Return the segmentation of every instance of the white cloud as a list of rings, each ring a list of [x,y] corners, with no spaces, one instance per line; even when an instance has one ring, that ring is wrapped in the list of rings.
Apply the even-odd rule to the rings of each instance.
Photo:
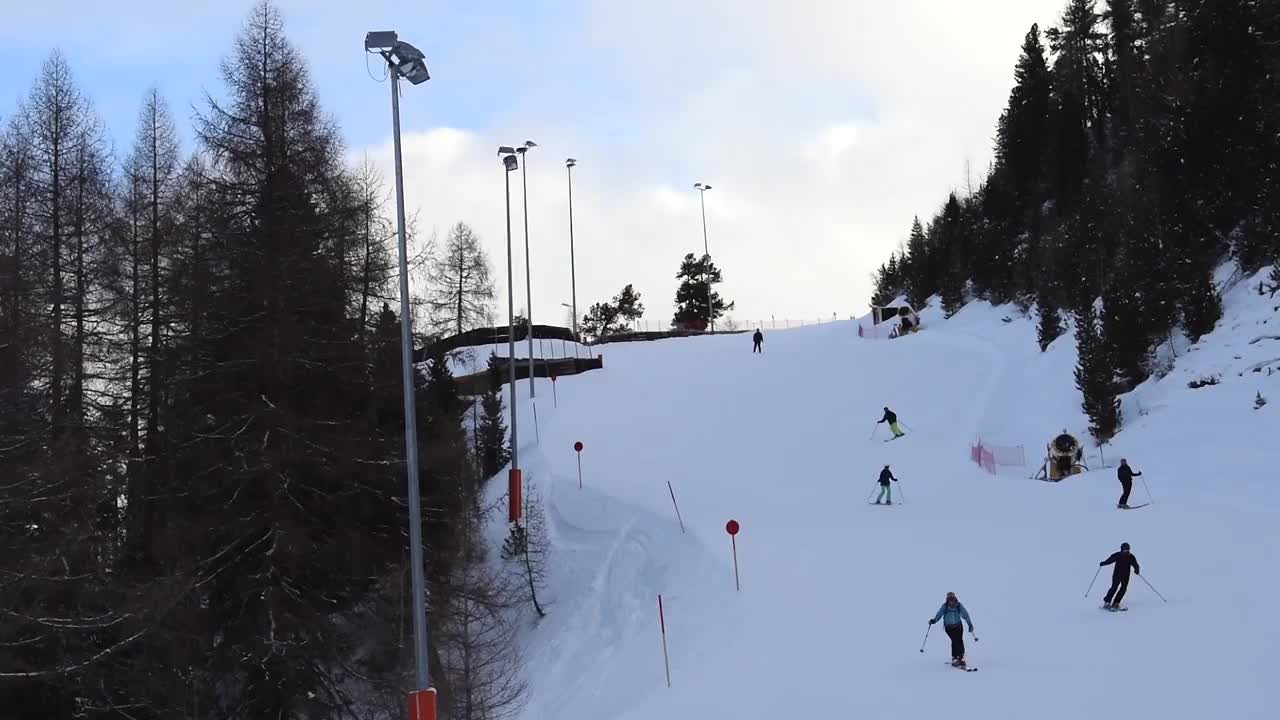
[[[737,302],[739,320],[863,313],[870,291],[869,274],[906,235],[913,215],[935,212],[951,189],[964,189],[966,160],[976,182],[990,160],[995,121],[1007,98],[1022,37],[1034,21],[1046,27],[1057,19],[1063,0],[978,0],[968,3],[898,0],[893,3],[748,0],[654,1],[643,3],[603,3],[590,7],[577,36],[556,43],[609,87],[580,87],[573,76],[545,76],[546,89],[522,95],[483,137],[465,131],[434,131],[405,139],[410,200],[421,205],[423,218],[442,229],[462,218],[480,230],[506,284],[501,170],[495,146],[532,137],[538,141],[529,170],[535,318],[560,319],[569,294],[567,200],[563,157],[575,156],[574,199],[580,310],[633,282],[643,294],[651,323],[669,320],[677,266],[684,253],[702,251],[702,229],[695,180],[711,183],[706,206],[710,251],[727,278],[721,290]],[[564,106],[564,97],[589,96],[608,91],[610,127],[626,127],[619,137],[585,137],[593,119]],[[523,298],[523,241],[518,174],[513,176],[518,298]]]

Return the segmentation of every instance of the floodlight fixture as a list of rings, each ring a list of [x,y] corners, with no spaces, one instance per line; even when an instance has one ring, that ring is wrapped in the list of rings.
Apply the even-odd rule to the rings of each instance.
[[[507,172],[511,172],[519,168],[519,163],[517,158],[514,154],[502,155],[505,168]]]
[[[366,34],[365,43],[366,50],[388,50],[395,46],[398,41],[398,34],[394,31],[371,31]]]
[[[513,155],[517,152],[515,149],[509,146],[500,146],[498,149],[498,156],[509,155]]]
[[[572,167],[576,166],[577,161],[573,158],[567,158],[565,162],[566,167]]]

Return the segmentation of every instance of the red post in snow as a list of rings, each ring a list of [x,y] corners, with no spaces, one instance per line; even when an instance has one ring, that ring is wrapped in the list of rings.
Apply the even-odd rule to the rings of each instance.
[[[726,525],[726,532],[730,535],[733,551],[733,555],[735,575],[735,588],[740,591],[740,587],[738,567],[736,556],[736,536],[740,529],[739,523],[735,520],[730,519]]]
[[[669,662],[666,639],[664,614],[661,593],[658,596],[658,602],[660,617],[660,623],[664,660],[664,664],[666,672],[667,686],[671,686]]]
[[[436,720],[437,714],[436,690],[432,687],[426,690],[414,691],[409,694],[409,720]]]
[[[579,441],[574,443],[574,449],[577,454],[579,485],[581,490],[583,486],[582,476],[581,455],[584,448],[583,442]]]
[[[522,517],[521,488],[522,482],[520,469],[513,468],[509,472],[509,523],[517,523]]]

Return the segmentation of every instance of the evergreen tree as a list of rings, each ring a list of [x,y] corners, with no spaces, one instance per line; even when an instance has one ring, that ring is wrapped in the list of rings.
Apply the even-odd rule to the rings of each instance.
[[[952,192],[944,208],[940,222],[938,255],[946,259],[946,263],[939,269],[942,306],[947,317],[953,316],[965,303],[965,285],[970,274],[968,270],[969,243],[964,231],[961,208],[956,196]]]
[[[905,288],[908,302],[917,310],[922,309],[931,295],[936,291],[931,276],[931,265],[926,235],[917,216],[913,221],[907,247],[907,254],[903,270]]]
[[[1052,297],[1047,282],[1039,286],[1036,296],[1036,305],[1038,317],[1037,338],[1041,351],[1046,351],[1049,345],[1063,333],[1064,329],[1059,310]]]
[[[1090,432],[1099,443],[1109,441],[1119,429],[1121,419],[1117,395],[1113,380],[1115,369],[1111,364],[1105,344],[1101,338],[1095,313],[1092,305],[1087,305],[1079,310],[1076,316],[1076,334],[1078,361],[1075,371],[1076,385],[1083,395],[1082,407],[1090,420]]]
[[[583,318],[580,327],[583,334],[597,340],[626,331],[631,323],[643,316],[644,308],[639,293],[635,291],[632,285],[629,284],[609,302],[594,304]]]
[[[489,383],[481,399],[481,417],[476,442],[476,451],[480,459],[481,473],[484,478],[491,478],[497,475],[510,459],[510,454],[504,417],[501,395],[503,380],[496,354],[491,353],[488,362],[488,373]]]
[[[672,325],[681,326],[708,326],[727,311],[734,309],[735,302],[726,303],[720,295],[711,288],[723,281],[721,271],[712,262],[709,256],[697,258],[691,252],[684,257],[676,278],[680,283],[677,290],[675,301],[676,308]]]

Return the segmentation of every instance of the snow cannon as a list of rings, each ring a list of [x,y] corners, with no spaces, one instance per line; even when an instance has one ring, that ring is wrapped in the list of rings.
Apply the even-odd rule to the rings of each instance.
[[[872,306],[872,315],[873,325],[878,325],[882,323],[894,323],[890,338],[911,333],[919,332],[920,326],[919,316],[910,305],[904,304],[897,306]]]
[[[1038,479],[1056,482],[1069,475],[1074,475],[1088,469],[1082,464],[1083,448],[1079,441],[1071,434],[1064,430],[1047,445],[1045,464]]]

